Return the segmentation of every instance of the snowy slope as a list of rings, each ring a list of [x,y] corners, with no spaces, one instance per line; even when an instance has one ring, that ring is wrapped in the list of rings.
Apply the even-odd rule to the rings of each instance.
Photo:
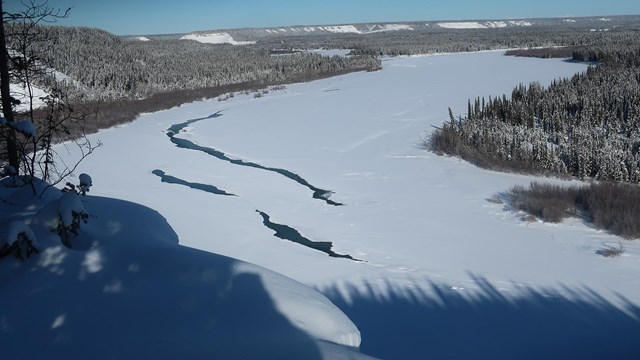
[[[322,33],[345,34],[362,34],[397,31],[411,31],[415,29],[409,24],[359,24],[357,25],[333,25],[313,26],[278,28],[261,29],[266,33],[274,35],[291,34],[305,34]]]
[[[523,20],[513,21],[496,21],[474,22],[441,22],[437,23],[438,27],[449,29],[477,29],[500,28],[505,28],[509,26],[513,26],[526,27],[534,25],[531,22]]]
[[[75,250],[66,249],[43,225],[49,221],[46,210],[38,210],[43,202],[33,201],[23,189],[12,195],[5,189],[0,190],[7,201],[1,208],[0,234],[7,231],[6,224],[15,219],[26,220],[39,239],[41,254],[24,262],[9,258],[0,260],[0,344],[3,359],[58,359],[63,358],[122,359],[281,358],[294,359],[307,358],[362,357],[355,348],[360,344],[360,333],[350,320],[321,294],[295,281],[263,268],[230,258],[178,245],[178,236],[160,214],[142,206],[124,201],[90,196],[83,198],[84,205],[92,217],[74,242]],[[54,199],[60,195],[50,189],[47,198]]]
[[[430,348],[435,358],[470,358],[473,354],[462,354],[467,343],[489,358],[543,358],[547,349],[574,350],[573,357],[590,358],[639,350],[633,335],[640,330],[633,316],[640,317],[640,243],[625,241],[626,254],[611,260],[594,254],[598,248],[621,239],[592,229],[577,218],[558,225],[526,222],[491,200],[497,193],[538,178],[482,170],[453,158],[439,157],[418,148],[420,137],[447,119],[447,106],[457,113],[466,111],[467,98],[485,95],[500,96],[521,82],[539,81],[546,85],[553,79],[585,70],[587,66],[563,61],[505,57],[499,52],[480,53],[386,59],[383,71],[353,74],[289,87],[254,100],[253,96],[236,96],[227,102],[207,101],[142,116],[131,124],[97,134],[105,146],[82,168],[102,184],[95,189],[98,194],[130,199],[158,210],[168,218],[184,245],[245,260],[276,271],[321,290],[353,318],[362,333],[362,352],[376,356],[396,358],[421,358]],[[350,256],[361,261],[329,256],[316,248],[329,241],[335,254]],[[285,239],[307,240],[306,247]],[[125,178],[113,173],[114,168],[129,175]],[[322,190],[334,191],[328,201]],[[214,188],[236,196],[219,195]]]
[[[29,111],[30,98],[29,89],[25,87],[20,84],[10,84],[10,88],[11,96],[22,102],[14,108],[18,111]],[[36,109],[43,106],[44,104],[43,98],[47,97],[49,94],[44,90],[35,86],[31,86],[31,95],[33,102],[33,108]]]
[[[368,26],[366,33],[386,32],[393,31],[413,31],[414,29],[413,27],[407,24],[382,24],[378,25],[374,25]]]
[[[222,44],[226,43],[234,45],[242,45],[255,44],[255,41],[238,41],[234,40],[232,36],[227,33],[194,33],[185,35],[180,38],[182,40],[194,40],[202,43],[213,44]]]

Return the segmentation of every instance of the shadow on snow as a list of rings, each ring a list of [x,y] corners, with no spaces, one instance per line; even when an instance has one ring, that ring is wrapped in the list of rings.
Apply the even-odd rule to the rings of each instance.
[[[11,259],[0,263],[0,352],[3,359],[250,359],[260,358],[319,359],[321,353],[314,339],[294,325],[280,313],[257,274],[235,272],[237,260],[177,245],[178,238],[162,216],[151,210],[138,205],[115,200],[92,197],[87,207],[100,221],[90,222],[77,240],[94,244],[89,251],[70,250],[58,244],[44,244],[40,254],[23,262]]]
[[[511,359],[530,360],[549,359],[640,359],[640,307],[620,297],[625,309],[620,308],[588,289],[573,290],[562,288],[563,296],[556,290],[527,288],[512,295],[502,293],[485,279],[474,277],[481,290],[476,292],[469,290],[458,291],[436,283],[430,283],[427,290],[413,289],[409,291],[391,287],[391,292],[382,295],[369,283],[365,292],[352,287],[345,294],[337,287],[322,290],[356,325],[362,333],[361,351],[372,356],[391,359]]]

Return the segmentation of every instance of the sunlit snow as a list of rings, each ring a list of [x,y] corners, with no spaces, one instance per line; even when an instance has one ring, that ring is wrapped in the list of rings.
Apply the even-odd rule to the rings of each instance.
[[[234,40],[232,36],[227,33],[196,33],[184,35],[179,39],[183,40],[194,40],[202,43],[213,44],[222,44],[226,43],[234,45],[242,45],[255,44],[255,41],[238,41]]]
[[[440,22],[436,24],[442,28],[453,29],[477,29],[500,28],[504,28],[508,26],[532,26],[532,23],[522,20],[512,21],[497,21],[475,22]]]

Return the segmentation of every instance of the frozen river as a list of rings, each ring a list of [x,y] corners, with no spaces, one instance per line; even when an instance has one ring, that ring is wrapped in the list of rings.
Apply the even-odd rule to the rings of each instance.
[[[480,346],[496,336],[512,342],[505,351],[527,346],[529,340],[516,336],[516,331],[548,341],[550,346],[564,346],[555,332],[545,332],[546,325],[564,331],[581,327],[576,336],[601,336],[606,333],[627,339],[621,329],[638,331],[638,325],[620,314],[637,313],[640,300],[640,246],[634,242],[625,243],[625,256],[610,260],[594,254],[604,244],[617,243],[620,239],[592,229],[577,219],[558,225],[520,221],[520,216],[487,199],[517,184],[527,185],[533,177],[485,171],[453,158],[439,157],[417,146],[434,127],[448,120],[448,106],[457,114],[465,111],[469,97],[509,95],[514,85],[536,81],[546,85],[556,78],[570,76],[586,69],[586,65],[563,61],[506,57],[500,52],[477,53],[386,59],[382,71],[352,74],[308,83],[291,85],[258,98],[242,94],[223,102],[213,100],[183,105],[178,108],[142,116],[135,122],[93,135],[105,144],[80,167],[94,178],[94,194],[123,198],[154,208],[166,217],[184,245],[229,256],[269,268],[323,291],[352,318],[363,334],[362,352],[384,357],[384,342],[406,341],[407,358],[419,354],[414,347],[425,341],[414,334],[453,338]],[[590,326],[581,319],[612,311],[616,314]],[[463,357],[455,343],[439,343],[441,356],[448,355],[447,349]],[[499,326],[482,327],[479,323],[505,318]],[[430,323],[441,328],[442,333],[421,327]],[[372,312],[385,312],[385,316],[368,318]]]

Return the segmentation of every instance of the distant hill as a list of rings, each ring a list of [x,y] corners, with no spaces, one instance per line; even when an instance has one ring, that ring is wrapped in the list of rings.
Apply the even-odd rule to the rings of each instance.
[[[553,18],[477,20],[435,21],[378,23],[343,24],[327,25],[307,25],[260,28],[226,29],[218,29],[179,34],[132,36],[124,36],[125,39],[141,41],[174,39],[193,40],[206,43],[241,45],[252,44],[261,40],[267,41],[285,37],[292,37],[342,35],[362,35],[397,32],[432,32],[468,30],[490,30],[539,27],[553,27],[571,29],[586,29],[590,31],[608,31],[617,27],[640,21],[640,16],[596,16],[594,17],[575,17]]]

